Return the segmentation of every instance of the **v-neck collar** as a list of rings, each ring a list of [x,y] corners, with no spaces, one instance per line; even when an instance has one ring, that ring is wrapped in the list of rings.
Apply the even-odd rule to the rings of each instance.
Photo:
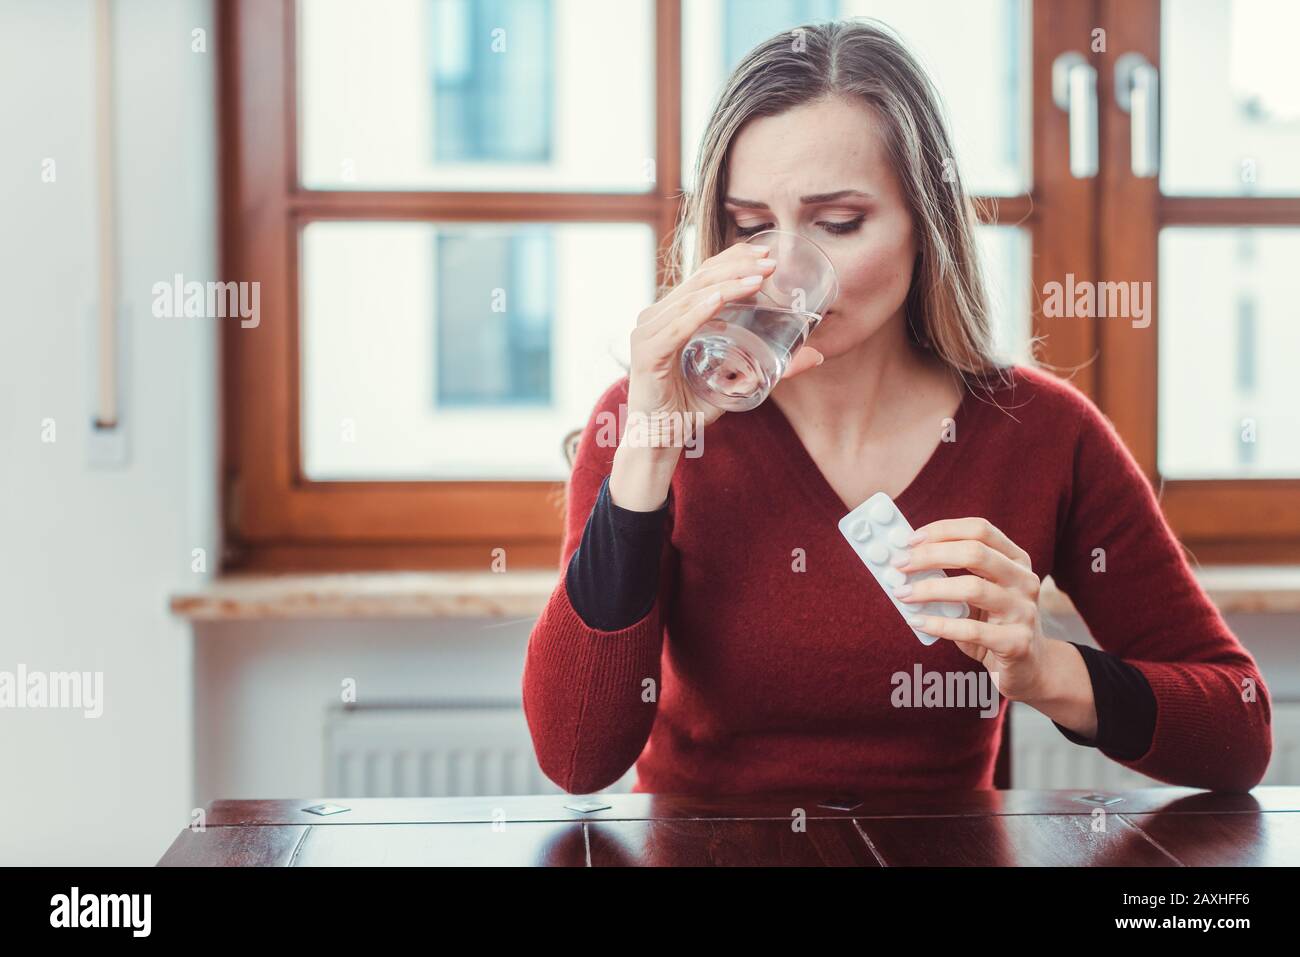
[[[788,418],[770,397],[753,411],[766,430],[779,456],[791,470],[792,479],[836,522],[860,503],[845,503],[812,457]],[[961,401],[952,416],[956,441],[939,441],[929,457],[902,492],[893,498],[902,513],[908,515],[917,511],[943,483],[965,446],[970,443],[969,430],[982,402],[972,394],[972,387],[963,383]]]

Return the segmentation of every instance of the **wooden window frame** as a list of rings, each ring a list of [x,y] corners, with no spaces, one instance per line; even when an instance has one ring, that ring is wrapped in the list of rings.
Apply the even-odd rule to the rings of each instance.
[[[305,223],[330,220],[411,221],[625,222],[650,225],[658,247],[657,283],[681,206],[681,1],[655,0],[655,187],[644,194],[331,190],[304,190],[298,179],[296,85],[295,0],[233,0],[219,5],[221,164],[222,275],[261,283],[261,321],[255,329],[229,324],[222,329],[223,569],[246,571],[299,571],[487,568],[497,547],[507,549],[511,568],[556,567],[563,525],[562,481],[310,481],[303,473],[300,449],[298,306],[300,234]],[[1122,240],[1104,249],[1096,238],[1121,208],[1130,219],[1143,184],[1073,179],[1065,165],[1068,119],[1051,101],[1051,65],[1069,47],[1083,50],[1100,12],[1114,13],[1110,49],[1129,41],[1157,62],[1143,17],[1129,30],[1120,24],[1139,3],[1114,0],[1032,1],[1031,193],[981,201],[982,221],[1020,226],[1030,232],[1033,289],[1066,275],[1125,274],[1154,278],[1154,230],[1147,249],[1135,230],[1120,231]],[[1072,381],[1099,402],[1154,479],[1154,336],[1128,341],[1127,328],[1082,320],[1044,322],[1034,297],[1033,332],[1047,337],[1039,358],[1072,374]],[[1215,516],[1250,500],[1249,553],[1238,544],[1214,552],[1224,560],[1258,558],[1260,541],[1281,530],[1300,541],[1300,526],[1282,519],[1279,499],[1300,483],[1242,489],[1243,483],[1166,483],[1164,503],[1177,531],[1200,546],[1207,530],[1215,547],[1222,545]],[[1258,212],[1261,200],[1163,200],[1158,211],[1174,220]],[[1273,216],[1300,223],[1293,201],[1266,201]],[[1103,175],[1126,146],[1102,137]],[[1104,55],[1097,57],[1101,101],[1111,101]],[[1269,552],[1274,557],[1300,558],[1293,545]],[[1110,268],[1124,256],[1137,267]]]

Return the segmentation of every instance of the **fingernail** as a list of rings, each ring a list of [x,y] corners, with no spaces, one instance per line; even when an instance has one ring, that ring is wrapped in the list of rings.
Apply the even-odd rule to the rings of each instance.
[[[821,365],[825,360],[825,355],[817,352],[817,358],[816,365]]]
[[[923,629],[926,622],[926,616],[913,615],[909,615],[905,618],[911,626],[919,629]]]
[[[770,247],[765,245],[754,245],[750,244],[750,249],[757,254],[761,255],[765,255],[770,251]]]
[[[742,278],[741,283],[744,285],[758,285],[762,283],[763,279],[762,275],[753,275]]]
[[[913,586],[907,583],[894,587],[894,593],[896,597],[903,598],[909,596],[913,590]]]
[[[913,533],[911,537],[907,540],[909,545],[914,545],[926,540],[926,533],[923,531],[918,531]]]
[[[720,301],[722,297],[720,292],[713,292],[707,299],[705,304],[710,306]]]
[[[890,564],[895,567],[903,567],[909,563],[911,557],[910,552],[903,552],[891,560]]]

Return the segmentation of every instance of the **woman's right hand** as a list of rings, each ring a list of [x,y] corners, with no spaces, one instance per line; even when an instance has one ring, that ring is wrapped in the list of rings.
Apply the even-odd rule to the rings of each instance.
[[[696,397],[682,374],[680,353],[697,330],[717,314],[724,303],[749,298],[776,266],[767,248],[739,242],[714,256],[659,301],[643,310],[631,335],[631,361],[629,370],[627,428],[615,454],[608,488],[615,505],[644,512],[661,507],[683,446],[701,441],[693,433],[718,419],[724,411]],[[821,362],[820,354],[805,347],[800,349],[787,372],[787,376]],[[635,421],[645,441],[627,440]]]
[[[775,267],[775,260],[768,258],[769,248],[741,242],[733,245],[705,261],[694,273],[656,303],[643,310],[632,333],[628,391],[628,416],[642,415],[648,423],[684,421],[696,427],[714,422],[724,411],[698,398],[686,382],[681,367],[681,351],[700,327],[715,317],[725,303],[750,297]]]

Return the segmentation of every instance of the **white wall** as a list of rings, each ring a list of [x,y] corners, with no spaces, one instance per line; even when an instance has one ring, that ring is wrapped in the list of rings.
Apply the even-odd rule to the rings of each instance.
[[[215,277],[214,35],[207,0],[115,0],[118,246],[120,298],[131,307],[124,405],[130,455],[124,468],[98,471],[87,464],[89,342],[85,318],[97,288],[92,5],[86,0],[0,0],[0,282],[5,310],[0,329],[0,669],[103,671],[104,712],[97,720],[66,710],[0,710],[0,864],[153,864],[189,818],[193,774],[191,631],[167,612],[167,594],[193,582],[190,551],[201,546],[215,557],[215,320],[152,318],[150,286],[177,273],[204,281]],[[191,30],[208,30],[208,53],[191,53]],[[42,443],[42,419],[55,419],[55,443]],[[42,161],[55,159],[55,182],[41,182]]]

